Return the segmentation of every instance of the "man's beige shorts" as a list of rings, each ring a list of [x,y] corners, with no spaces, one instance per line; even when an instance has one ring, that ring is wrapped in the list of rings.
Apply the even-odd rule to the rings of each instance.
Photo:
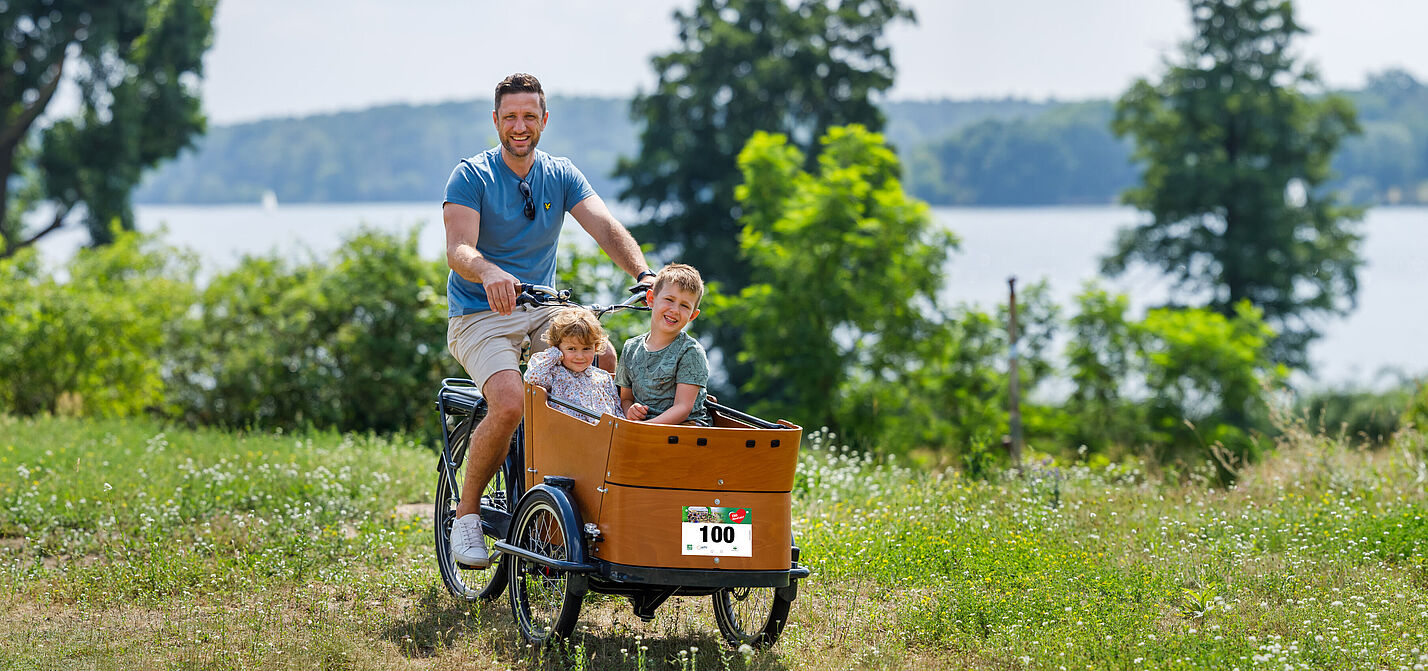
[[[547,330],[557,310],[523,305],[518,307],[509,315],[502,315],[492,310],[449,318],[448,327],[448,349],[466,371],[478,388],[482,388],[492,375],[503,370],[518,371],[523,348],[528,342],[531,354],[550,347],[540,338]]]

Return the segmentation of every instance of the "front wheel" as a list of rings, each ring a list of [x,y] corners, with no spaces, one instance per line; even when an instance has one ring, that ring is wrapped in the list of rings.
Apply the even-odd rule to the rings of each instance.
[[[508,555],[510,598],[516,621],[523,636],[529,642],[539,645],[549,640],[569,637],[574,629],[587,585],[585,576],[546,566],[517,555]],[[535,488],[522,499],[512,529],[512,544],[547,559],[568,561],[571,555],[570,544],[581,542],[578,530],[566,528],[558,504],[552,494]]]
[[[777,589],[772,587],[750,588],[723,588],[712,596],[716,622],[721,632],[729,643],[736,646],[746,644],[756,648],[764,648],[774,645],[786,623],[791,604]]]

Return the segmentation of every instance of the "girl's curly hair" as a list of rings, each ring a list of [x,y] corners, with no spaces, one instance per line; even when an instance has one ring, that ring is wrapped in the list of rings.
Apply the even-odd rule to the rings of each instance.
[[[548,330],[542,336],[542,340],[553,347],[559,347],[560,343],[566,340],[570,340],[589,345],[598,352],[603,351],[609,340],[600,323],[593,313],[583,307],[567,307],[559,310],[554,317]]]

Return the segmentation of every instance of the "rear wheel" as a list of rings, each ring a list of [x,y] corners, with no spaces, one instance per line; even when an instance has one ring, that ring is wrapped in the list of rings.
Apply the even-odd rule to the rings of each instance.
[[[531,643],[542,644],[548,640],[568,637],[575,627],[587,583],[586,576],[545,566],[513,554],[505,559],[509,563],[510,597],[517,624],[523,636]],[[582,542],[576,529],[567,529],[554,497],[545,490],[533,490],[524,497],[513,525],[512,544],[548,559],[570,561],[570,544]]]
[[[470,417],[463,418],[447,431],[449,450],[440,457],[434,516],[436,556],[443,582],[452,595],[465,600],[492,599],[499,595],[506,585],[506,575],[499,555],[493,555],[490,567],[484,570],[472,570],[456,563],[450,553],[450,532],[460,498],[460,487],[464,477],[464,467],[472,431],[485,415],[485,405],[483,401],[477,404]],[[481,497],[481,508],[509,512],[510,482],[509,474],[510,462],[509,458],[487,485]],[[486,539],[488,549],[494,549],[496,537],[489,535],[490,526],[483,524],[488,532]]]
[[[775,643],[786,623],[791,604],[791,600],[785,600],[777,588],[768,587],[754,588],[724,588],[712,596],[716,622],[725,639],[733,645],[747,644],[756,648],[768,647]]]

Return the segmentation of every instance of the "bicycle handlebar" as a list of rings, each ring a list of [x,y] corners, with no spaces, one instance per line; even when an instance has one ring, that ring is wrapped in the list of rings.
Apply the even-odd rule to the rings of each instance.
[[[548,286],[526,283],[519,284],[520,292],[516,300],[517,305],[527,304],[545,306],[578,306],[591,310],[599,318],[611,312],[627,309],[647,311],[651,308],[638,304],[644,301],[645,295],[643,291],[633,292],[631,296],[621,303],[606,305],[595,304],[585,305],[573,301],[571,291],[567,289],[558,290]]]
[[[517,298],[517,304],[545,304],[553,302],[568,303],[571,296],[570,290],[557,290],[548,286],[526,283],[519,284],[520,292]]]

